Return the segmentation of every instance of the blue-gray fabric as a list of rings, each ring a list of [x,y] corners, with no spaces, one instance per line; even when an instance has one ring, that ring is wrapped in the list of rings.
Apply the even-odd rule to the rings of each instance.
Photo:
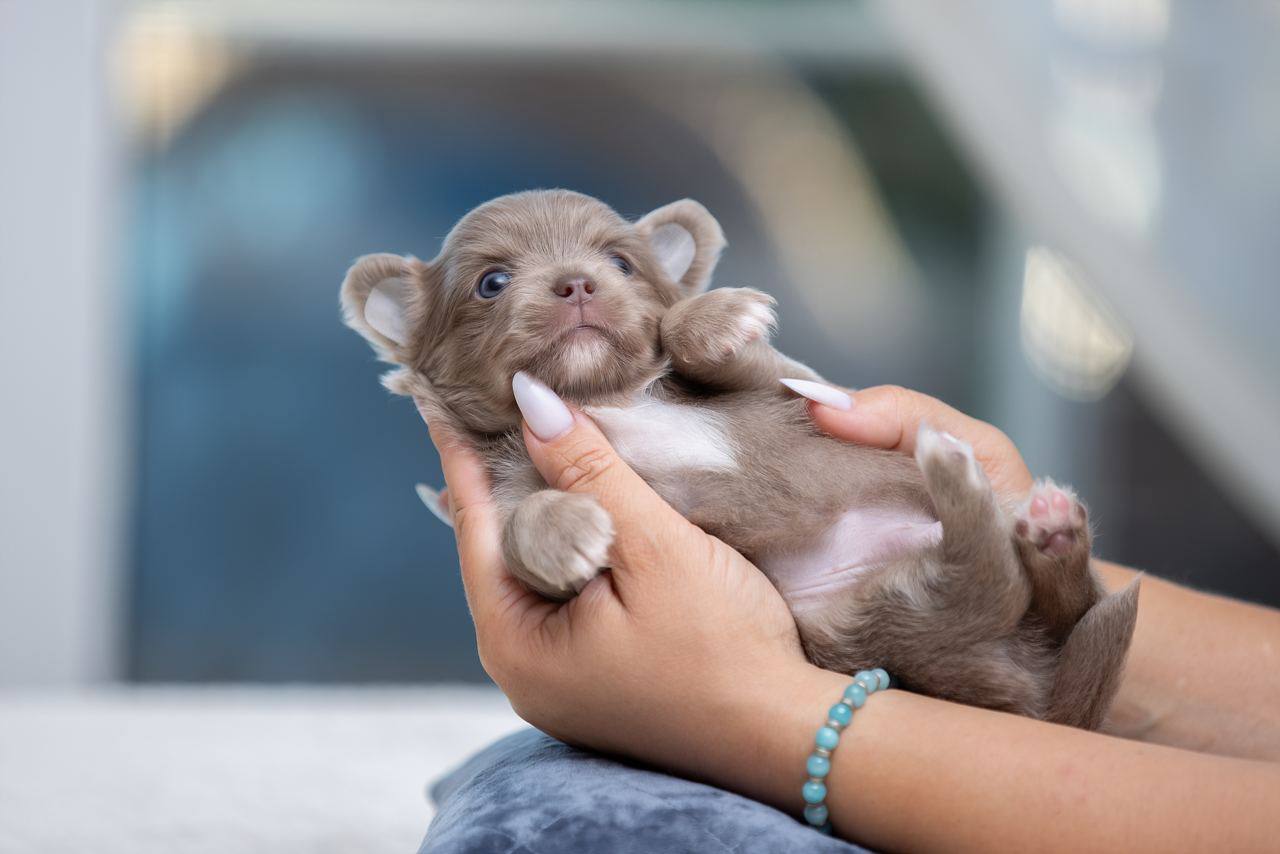
[[[430,795],[438,809],[418,854],[618,854],[658,852],[662,854],[749,852],[847,854],[866,850],[820,834],[778,810],[723,790],[618,762],[563,744],[535,730],[525,730],[501,739],[431,786]]]

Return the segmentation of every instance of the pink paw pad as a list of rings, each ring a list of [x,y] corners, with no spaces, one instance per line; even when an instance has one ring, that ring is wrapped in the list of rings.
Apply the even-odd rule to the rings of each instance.
[[[1054,556],[1064,556],[1073,549],[1085,525],[1086,514],[1084,509],[1069,492],[1048,483],[1038,483],[1033,489],[1025,507],[1018,517],[1015,528],[1017,535],[1034,543],[1039,550]]]

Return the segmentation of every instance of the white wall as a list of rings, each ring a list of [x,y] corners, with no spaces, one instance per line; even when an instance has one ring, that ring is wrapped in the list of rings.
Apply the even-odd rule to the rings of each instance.
[[[109,678],[117,672],[120,601],[121,525],[125,512],[122,418],[126,411],[120,320],[124,315],[111,236],[105,227],[118,213],[110,208],[113,152],[106,101],[105,56],[114,3],[109,0],[6,0],[0,3],[0,336],[0,686],[39,683],[70,684]]]

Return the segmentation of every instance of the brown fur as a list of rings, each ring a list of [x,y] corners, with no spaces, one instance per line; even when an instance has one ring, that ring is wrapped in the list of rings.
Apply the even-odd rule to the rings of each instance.
[[[526,456],[511,388],[512,374],[525,370],[592,414],[642,477],[692,521],[734,546],[769,573],[781,557],[811,549],[845,513],[882,511],[941,521],[942,540],[888,554],[815,609],[795,612],[806,650],[813,662],[844,672],[883,665],[906,687],[933,695],[1085,727],[1099,727],[1116,687],[1133,629],[1137,589],[1106,597],[1089,564],[1090,541],[1083,509],[1068,492],[1071,513],[1047,521],[1025,506],[1015,514],[1001,507],[966,445],[925,429],[915,459],[835,441],[815,431],[802,404],[777,384],[780,377],[816,378],[812,371],[776,352],[766,340],[773,321],[771,299],[752,289],[705,290],[725,240],[716,221],[696,202],[681,200],[630,224],[598,200],[559,190],[516,194],[491,201],[463,217],[432,262],[380,254],[359,259],[342,286],[346,322],[367,337],[384,359],[400,366],[384,380],[390,389],[416,398],[430,420],[469,437],[487,461],[499,506],[507,513],[503,552],[514,576],[554,599],[569,597],[605,565],[613,528],[606,512],[588,496],[547,490]],[[627,425],[648,418],[689,426],[689,445],[703,455],[685,460],[628,446]],[[377,327],[369,296],[374,292],[397,303],[404,327]],[[493,269],[510,273],[510,284],[494,299],[480,298],[476,284]],[[569,281],[591,282],[589,298],[566,298]],[[1054,495],[1052,484],[1041,484],[1036,495]]]

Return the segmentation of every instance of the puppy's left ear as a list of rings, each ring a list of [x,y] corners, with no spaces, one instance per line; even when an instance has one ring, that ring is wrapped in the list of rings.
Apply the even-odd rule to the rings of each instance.
[[[683,199],[656,209],[636,222],[637,231],[646,239],[663,270],[678,287],[684,296],[692,296],[706,289],[710,283],[713,271],[726,242],[719,222],[699,203],[690,199]]]
[[[398,363],[412,354],[416,331],[427,311],[427,265],[413,257],[382,253],[360,257],[348,272],[341,287],[340,296],[345,322],[367,339],[383,361]]]

